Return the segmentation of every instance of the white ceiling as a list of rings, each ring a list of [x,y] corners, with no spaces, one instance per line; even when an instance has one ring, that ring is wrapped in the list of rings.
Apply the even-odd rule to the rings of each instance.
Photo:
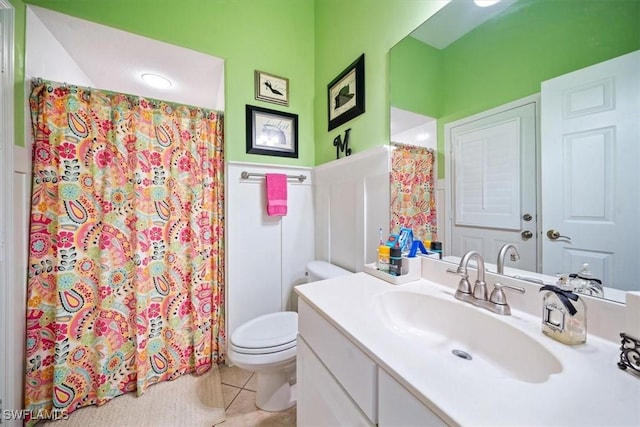
[[[419,40],[438,49],[444,48],[473,29],[505,10],[518,0],[501,0],[500,2],[488,7],[480,7],[475,4],[473,0],[452,0],[424,23],[410,34],[410,35]]]
[[[219,110],[224,110],[224,60],[213,56],[130,33],[35,6],[28,6],[38,19],[81,69],[91,82],[93,87]],[[146,72],[157,73],[170,79],[173,84],[169,89],[156,89],[145,84],[139,76]],[[52,78],[45,75],[38,75],[33,77]],[[28,62],[40,59],[27,57]],[[72,81],[65,81],[71,84],[79,84]]]
[[[390,135],[393,136],[401,133],[407,130],[415,128],[436,119],[430,117],[404,110],[391,106],[390,109]]]

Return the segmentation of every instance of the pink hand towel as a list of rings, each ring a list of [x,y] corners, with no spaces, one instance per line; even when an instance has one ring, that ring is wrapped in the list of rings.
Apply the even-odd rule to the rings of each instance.
[[[269,216],[285,216],[287,213],[287,177],[285,174],[267,173],[266,178],[267,206],[267,212]]]

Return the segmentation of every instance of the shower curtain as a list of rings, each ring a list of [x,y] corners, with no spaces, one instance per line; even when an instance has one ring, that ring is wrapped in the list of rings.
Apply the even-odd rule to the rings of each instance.
[[[30,227],[26,353],[25,407],[33,413],[69,413],[88,404],[100,405],[121,394],[135,390],[139,396],[149,385],[191,372],[202,373],[223,359],[224,324],[223,301],[224,268],[223,117],[219,112],[128,95],[38,80],[33,84],[30,102],[34,140],[32,204]]]
[[[435,154],[433,150],[427,148],[393,143],[392,160],[390,179],[391,214],[390,227],[390,233],[398,233],[401,227],[406,227],[412,229],[414,236],[414,240],[437,240],[437,231],[434,180],[434,166]]]

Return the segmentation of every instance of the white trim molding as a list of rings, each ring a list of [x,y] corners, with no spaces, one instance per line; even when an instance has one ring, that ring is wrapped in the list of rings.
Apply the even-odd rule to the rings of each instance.
[[[0,346],[6,349],[24,348],[24,330],[18,330],[15,323],[16,316],[25,317],[25,312],[18,313],[21,306],[13,307],[17,292],[21,294],[22,285],[17,284],[14,274],[15,270],[15,261],[13,243],[15,239],[13,221],[14,181],[14,146],[15,142],[14,123],[14,33],[15,11],[9,0],[0,0],[0,32],[2,39],[2,49],[0,63],[2,71],[0,79],[0,157],[0,200],[4,201],[0,208],[0,314]],[[4,419],[5,409],[19,409],[23,408],[22,395],[23,371],[22,367],[21,352],[3,351],[0,356],[0,423],[12,426],[22,425],[22,420]]]

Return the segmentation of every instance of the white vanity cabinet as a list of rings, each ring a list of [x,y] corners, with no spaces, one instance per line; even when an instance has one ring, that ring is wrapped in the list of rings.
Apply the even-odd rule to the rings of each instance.
[[[386,372],[382,369],[378,367],[379,394],[378,413],[378,427],[438,427],[447,425],[435,414]]]
[[[421,402],[380,367],[348,338],[328,321],[305,301],[299,299],[299,333],[297,345],[297,421],[298,427],[315,426],[441,426],[446,425]]]
[[[304,339],[299,336],[297,343],[297,426],[343,426],[366,427],[375,426],[360,409],[325,366],[309,347]]]
[[[539,316],[516,309],[512,316],[499,316],[455,299],[456,280],[446,273],[449,263],[423,258],[423,274],[452,280],[446,286],[424,279],[399,285],[395,285],[363,272],[310,283],[296,287],[299,297],[298,426],[327,426],[376,425],[380,427],[398,426],[487,425],[555,425],[572,426],[597,425],[640,426],[640,383],[634,375],[621,371],[616,364],[620,356],[619,344],[591,335],[583,346],[566,346],[540,333]],[[474,361],[463,361],[450,353],[452,349],[465,347],[465,341],[476,347]],[[468,337],[446,328],[455,321],[470,329]],[[482,335],[492,347],[484,352],[479,346],[476,335]],[[437,340],[419,330],[436,332]],[[532,291],[529,297],[539,303],[539,296]],[[579,411],[566,411],[566,407],[577,407]],[[497,411],[496,402],[509,402],[499,407]]]
[[[377,421],[377,368],[374,362],[308,304],[300,298],[298,324],[299,334],[297,348],[297,383],[298,403],[297,414],[299,426],[336,425],[333,418],[340,415],[338,425],[374,425]]]

